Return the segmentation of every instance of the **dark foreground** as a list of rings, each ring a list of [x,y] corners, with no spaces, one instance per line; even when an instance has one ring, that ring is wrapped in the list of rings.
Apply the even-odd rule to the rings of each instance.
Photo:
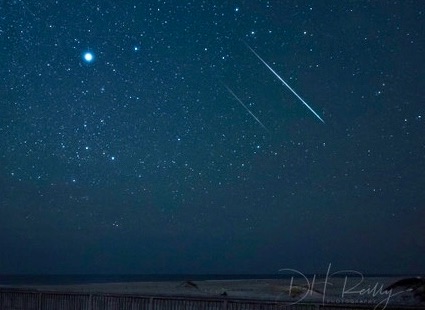
[[[420,300],[409,289],[385,291],[386,287],[398,279],[380,278],[353,279],[341,278],[329,280],[317,278],[312,280],[307,283],[305,279],[278,279],[231,280],[164,282],[112,283],[75,285],[0,287],[0,309],[4,310],[11,309],[74,309],[90,310],[101,309],[170,309],[232,309],[236,310],[249,309],[253,310],[284,309],[292,310],[333,309],[425,309],[425,304]]]

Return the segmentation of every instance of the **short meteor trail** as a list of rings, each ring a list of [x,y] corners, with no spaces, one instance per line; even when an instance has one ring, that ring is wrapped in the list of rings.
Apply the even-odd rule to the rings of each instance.
[[[241,104],[254,119],[267,131],[269,132],[268,128],[252,113],[249,109],[237,96],[227,85],[223,84],[224,86],[235,99]]]
[[[261,58],[245,41],[244,43],[260,61],[277,77],[293,94],[314,114],[321,122],[325,123],[323,119],[303,100],[284,80]]]

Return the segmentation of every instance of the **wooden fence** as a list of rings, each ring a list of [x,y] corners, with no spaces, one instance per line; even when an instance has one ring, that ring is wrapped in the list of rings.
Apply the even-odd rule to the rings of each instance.
[[[235,299],[227,297],[215,298],[160,296],[140,296],[134,295],[74,293],[65,292],[36,291],[13,289],[0,289],[0,309],[5,310],[119,310],[195,310],[199,309],[204,310],[357,310],[374,309],[375,305],[331,304],[303,303],[289,305],[279,301],[266,301],[239,299]],[[392,310],[402,310],[423,309],[423,308],[404,306],[392,306],[388,305],[385,309]]]

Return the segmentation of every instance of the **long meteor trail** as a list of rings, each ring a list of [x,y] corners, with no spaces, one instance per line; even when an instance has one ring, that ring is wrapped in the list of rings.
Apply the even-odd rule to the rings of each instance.
[[[323,119],[303,100],[288,84],[268,65],[246,42],[244,42],[245,44],[260,61],[277,77],[293,94],[310,110],[322,123],[325,123]]]
[[[227,85],[223,84],[224,86],[235,99],[240,103],[253,118],[267,131],[269,132],[268,128],[252,113],[249,109],[237,96]]]

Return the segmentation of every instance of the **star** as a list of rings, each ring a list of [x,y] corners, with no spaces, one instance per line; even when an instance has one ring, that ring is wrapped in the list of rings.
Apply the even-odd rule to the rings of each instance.
[[[94,61],[94,57],[93,53],[89,52],[85,52],[83,55],[83,58],[85,62],[90,63]]]

